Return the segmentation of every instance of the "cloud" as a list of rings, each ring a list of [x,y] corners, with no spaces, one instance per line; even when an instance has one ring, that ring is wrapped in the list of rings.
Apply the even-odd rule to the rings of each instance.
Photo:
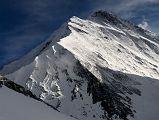
[[[159,28],[158,30],[159,23],[158,18],[159,20],[159,1],[157,0],[123,0],[117,0],[116,2],[113,0],[99,0],[98,4],[95,3],[95,2],[91,4],[92,6],[92,11],[97,11],[95,10],[103,9],[109,11],[110,11],[118,16],[119,16],[132,22],[136,24],[140,24],[143,19],[142,16],[146,16],[147,20],[146,21],[148,22],[143,22],[142,25],[142,27],[148,27],[146,28],[151,29],[151,31],[159,33]]]
[[[149,26],[148,22],[144,19],[141,24],[137,25],[142,28],[142,29],[149,30]]]
[[[128,0],[120,0],[116,1],[112,0],[99,0],[97,5],[94,1],[94,5],[92,2],[92,9],[96,10],[100,9],[104,9],[110,11],[111,11],[117,14],[124,15],[122,16],[129,14],[128,17],[131,17],[129,16],[134,14],[133,13],[135,10],[141,8],[139,7],[148,4],[146,3],[150,4],[154,4],[159,3],[159,1],[157,0],[130,0],[132,1]]]

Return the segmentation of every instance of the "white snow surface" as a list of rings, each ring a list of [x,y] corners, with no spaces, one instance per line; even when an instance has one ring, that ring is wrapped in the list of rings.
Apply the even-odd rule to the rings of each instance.
[[[19,61],[14,62],[4,67],[1,71],[2,74],[9,79],[23,86],[33,92],[37,96],[46,102],[58,108],[60,112],[72,116],[81,120],[103,120],[100,116],[104,113],[99,103],[95,104],[92,103],[92,96],[89,96],[87,92],[87,81],[74,73],[74,68],[78,66],[76,64],[78,60],[82,65],[85,68],[98,78],[100,82],[108,83],[102,76],[106,73],[100,71],[97,66],[100,66],[104,68],[108,68],[114,71],[119,71],[127,75],[141,84],[134,86],[141,91],[141,96],[134,95],[130,95],[132,100],[133,106],[136,111],[135,118],[130,118],[130,120],[159,120],[159,91],[159,39],[157,39],[153,35],[136,31],[138,29],[126,23],[127,26],[116,25],[106,22],[99,18],[90,17],[87,21],[74,16],[70,19],[68,23],[61,27],[57,32],[52,35],[48,41],[52,42],[39,54],[33,56],[32,52],[30,53]],[[77,97],[75,100],[71,100],[73,89]],[[38,47],[33,50],[37,54],[42,47]],[[20,62],[21,66],[15,67]],[[71,82],[69,78],[76,81]],[[96,118],[92,117],[96,114]],[[41,45],[46,45],[46,42]],[[79,95],[82,94],[83,98]],[[111,77],[111,74],[107,75]],[[27,61],[28,64],[24,63]]]
[[[31,98],[25,96],[21,94],[11,90],[9,88],[2,86],[4,87],[0,88],[0,107],[1,105],[0,112],[0,120],[76,120],[72,118],[62,114],[56,111],[44,104]]]

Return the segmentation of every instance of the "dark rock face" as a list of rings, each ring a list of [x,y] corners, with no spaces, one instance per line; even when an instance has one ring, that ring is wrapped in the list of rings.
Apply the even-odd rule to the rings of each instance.
[[[83,81],[87,81],[87,91],[88,95],[92,95],[92,103],[95,104],[100,103],[101,108],[104,112],[105,113],[101,113],[100,117],[107,120],[112,120],[115,118],[119,118],[124,120],[128,120],[128,117],[134,117],[135,112],[132,106],[132,102],[130,97],[129,96],[133,94],[141,95],[141,91],[136,88],[132,86],[140,83],[135,82],[135,80],[132,80],[130,76],[124,73],[123,73],[106,68],[100,67],[101,66],[96,66],[100,73],[101,73],[103,82],[102,82],[90,72],[77,60],[76,64],[73,69],[74,73],[81,78],[80,80],[76,80],[70,77],[70,76],[67,69],[64,69],[60,71],[65,74],[67,77],[66,81],[68,81],[68,85],[73,82],[74,84],[75,82],[74,87],[71,92],[72,95],[71,98],[72,101],[79,98],[76,96],[80,96],[80,99],[84,99],[82,94],[79,90],[77,93],[76,89],[77,85],[80,89],[80,87],[83,83]],[[57,110],[60,105],[60,101],[57,106],[53,106],[47,103],[36,96],[30,91],[19,85],[5,78],[1,78],[0,81],[0,87],[6,86],[7,87],[13,90],[30,97],[42,102],[56,110]],[[53,76],[57,79],[59,79],[59,74],[58,73]],[[83,114],[83,115],[87,116],[87,112],[85,110]],[[57,71],[57,69],[55,66],[56,70]],[[63,51],[62,54],[64,54]]]
[[[92,100],[93,104],[100,102],[101,105],[103,110],[104,110],[104,114],[100,117],[110,120],[111,120],[114,118],[119,118],[124,120],[128,120],[128,116],[134,117],[135,110],[133,110],[131,99],[131,98],[127,96],[128,94],[130,95],[134,94],[141,95],[141,92],[137,89],[133,87],[132,88],[132,84],[139,84],[132,80],[125,74],[118,72],[105,68],[99,68],[99,70],[103,71],[112,76],[114,77],[112,78],[111,78],[107,75],[103,76],[103,80],[107,82],[105,82],[101,83],[96,77],[87,70],[83,68],[81,64],[79,63],[77,63],[78,69],[75,69],[74,72],[79,76],[86,79],[88,82],[88,84],[87,91],[90,96],[91,93],[92,97]]]
[[[36,95],[34,95],[31,91],[27,90],[23,87],[17,84],[12,81],[11,81],[4,77],[0,77],[0,87],[6,86],[8,88],[22,94],[26,96],[28,96],[36,100],[44,103],[45,104],[58,111],[56,108],[41,100],[40,98],[36,97]]]
[[[25,88],[17,84],[12,81],[8,80],[8,79],[4,77],[0,79],[0,85],[1,87],[5,86],[19,93],[21,93],[25,95],[26,96],[28,96],[35,99],[40,100],[33,94],[32,93],[32,92],[28,90],[25,90]]]
[[[47,42],[46,43],[40,51],[40,53],[43,51],[50,45],[51,41]]]
[[[98,10],[100,11],[96,11],[98,12],[93,13],[92,17],[94,17],[103,22],[106,22],[119,27],[120,28],[126,27],[127,28],[132,28],[134,25],[128,21],[124,20],[113,14],[106,11]]]
[[[100,10],[96,12],[92,15],[92,17],[96,17],[107,20],[109,22],[116,24],[120,22],[117,18],[118,17],[114,15],[105,11]]]
[[[127,117],[128,116],[134,117],[134,112],[136,112],[132,110],[131,101],[132,100],[128,97],[123,97],[120,95],[113,89],[109,86],[105,84],[101,84],[101,83],[95,80],[91,80],[88,85],[88,91],[91,95],[92,93],[93,102],[94,104],[98,102],[101,102],[101,107],[102,105],[104,112],[105,110],[103,118],[108,118],[106,119],[110,120],[114,117],[116,118],[120,118],[124,120],[128,120]]]

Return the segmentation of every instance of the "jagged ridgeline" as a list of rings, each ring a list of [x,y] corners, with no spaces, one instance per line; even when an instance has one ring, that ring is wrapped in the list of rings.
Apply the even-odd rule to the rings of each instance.
[[[12,88],[16,85],[21,92],[31,92],[38,100],[42,101],[53,108],[64,114],[72,117],[78,120],[152,120],[159,120],[158,114],[159,109],[157,106],[159,99],[159,91],[158,93],[159,83],[159,37],[155,34],[149,31],[143,29],[110,13],[103,11],[97,11],[91,15],[85,20],[75,16],[71,18],[63,25],[46,41],[22,58],[7,65],[0,71],[5,77],[12,81],[6,82],[0,82],[5,85]]]

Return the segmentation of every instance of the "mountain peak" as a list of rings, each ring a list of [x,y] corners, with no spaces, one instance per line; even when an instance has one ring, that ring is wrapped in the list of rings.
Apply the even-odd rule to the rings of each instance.
[[[91,15],[91,18],[96,18],[107,21],[107,22],[111,22],[115,24],[116,23],[120,21],[118,17],[110,12],[102,10],[99,10],[95,12]]]
[[[95,12],[90,16],[94,17],[98,17],[109,18],[118,18],[110,12],[102,10],[99,10]]]
[[[75,16],[71,18],[45,42],[35,49],[22,59],[15,62],[5,67],[0,73],[4,73],[5,77],[22,86],[33,93],[37,97],[41,100],[57,109],[59,111],[69,116],[82,120],[101,120],[105,119],[114,120],[114,118],[125,120],[136,118],[139,120],[147,120],[155,118],[155,119],[159,119],[155,114],[159,109],[156,105],[159,100],[159,93],[155,91],[159,88],[158,78],[159,80],[159,46],[158,39],[154,39],[148,34],[140,28],[108,12],[104,11],[97,11],[90,16],[87,20],[81,19]],[[146,109],[144,109],[145,114],[143,114],[143,109],[141,109],[144,104]],[[154,102],[149,102],[151,97]],[[149,112],[154,113],[149,117]],[[147,90],[151,90],[148,93]]]

